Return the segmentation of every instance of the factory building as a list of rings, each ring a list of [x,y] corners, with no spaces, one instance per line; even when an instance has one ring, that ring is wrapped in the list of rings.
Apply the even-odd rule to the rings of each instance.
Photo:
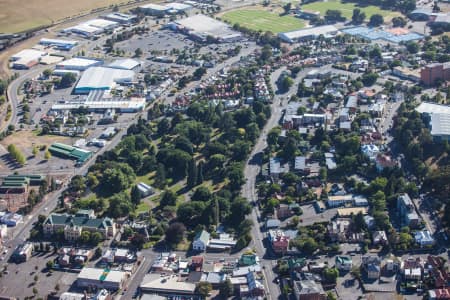
[[[301,41],[310,40],[316,38],[321,35],[326,37],[335,35],[338,33],[338,29],[332,25],[326,25],[322,26],[308,28],[287,32],[277,34],[279,38],[288,43],[293,43]]]
[[[42,38],[39,43],[40,44],[46,46],[52,46],[58,49],[59,50],[66,50],[66,51],[70,50],[78,44],[78,42],[74,40],[68,40],[54,39]]]
[[[135,15],[126,14],[117,12],[113,12],[115,13],[112,13],[101,17],[104,19],[122,24],[131,24],[136,22],[137,20],[137,16]]]
[[[87,94],[91,91],[98,90],[110,90],[115,87],[119,83],[128,83],[132,81],[135,75],[134,71],[120,69],[116,69],[104,67],[91,67],[86,70],[82,75],[80,79],[75,88],[75,94]]]
[[[99,66],[103,64],[102,60],[93,59],[80,57],[76,57],[62,62],[56,65],[56,69],[63,70],[74,70],[83,71],[89,68],[90,67]]]
[[[138,7],[138,10],[146,15],[154,16],[158,16],[160,17],[164,16],[169,13],[170,8],[167,7],[162,5],[150,3],[150,4],[143,5]]]
[[[35,65],[37,65],[40,61],[43,56],[47,55],[47,53],[45,52],[33,49],[25,49],[10,57],[10,61],[12,61],[12,68],[17,69],[28,69]]]
[[[64,29],[63,32],[67,33],[71,33],[78,34],[84,37],[88,38],[102,33],[109,30],[116,28],[120,23],[104,19],[93,19],[88,21],[81,23],[75,26]]]

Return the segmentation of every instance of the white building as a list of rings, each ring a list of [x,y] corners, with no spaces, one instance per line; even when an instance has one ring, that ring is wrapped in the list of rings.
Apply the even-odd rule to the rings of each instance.
[[[197,233],[197,234],[194,239],[193,244],[193,250],[200,251],[205,251],[209,243],[210,235],[209,233],[204,230],[200,231],[202,232]]]
[[[89,68],[89,67],[98,66],[104,63],[100,60],[87,58],[79,57],[75,57],[59,63],[56,65],[56,69],[61,70],[74,70],[83,71]]]

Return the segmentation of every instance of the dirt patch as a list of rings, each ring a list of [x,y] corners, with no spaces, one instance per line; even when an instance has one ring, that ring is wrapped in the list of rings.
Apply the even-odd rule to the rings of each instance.
[[[2,140],[0,144],[6,148],[7,148],[9,144],[13,144],[17,147],[27,156],[32,154],[32,149],[34,145],[38,146],[43,145],[49,146],[51,144],[55,142],[59,142],[63,143],[72,144],[72,139],[69,137],[48,135],[42,136],[37,135],[35,132],[27,130],[18,131]]]

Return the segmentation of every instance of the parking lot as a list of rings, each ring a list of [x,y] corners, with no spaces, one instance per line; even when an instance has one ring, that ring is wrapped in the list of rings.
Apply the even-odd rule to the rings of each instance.
[[[0,287],[0,294],[11,296],[15,296],[19,293],[15,292],[21,290],[20,295],[32,297],[33,295],[33,289],[37,289],[37,297],[41,297],[43,298],[55,290],[57,284],[60,291],[67,291],[76,279],[78,274],[74,273],[54,271],[49,274],[45,268],[45,262],[56,257],[53,253],[39,253],[30,258],[30,260],[24,264],[19,264],[11,263],[7,264],[7,270],[2,273],[2,287]]]

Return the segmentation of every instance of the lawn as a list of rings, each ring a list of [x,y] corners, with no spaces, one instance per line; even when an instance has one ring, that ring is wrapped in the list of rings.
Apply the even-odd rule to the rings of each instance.
[[[299,29],[305,27],[305,23],[301,20],[295,17],[291,16],[280,16],[279,14],[259,9],[245,9],[241,10],[236,10],[227,12],[221,16],[222,19],[232,24],[236,24],[237,23],[249,29],[258,31],[260,30],[264,32],[269,31],[276,33],[291,31]]]
[[[319,11],[322,17],[325,16],[326,10],[340,10],[343,16],[347,18],[347,20],[351,20],[352,15],[355,8],[360,8],[366,15],[366,21],[374,14],[378,14],[382,15],[385,19],[389,20],[396,16],[402,15],[400,13],[392,11],[382,9],[378,7],[374,6],[364,6],[359,7],[354,3],[343,3],[338,0],[329,0],[326,2],[315,2],[307,4],[301,6],[302,9],[307,10],[315,11]]]

